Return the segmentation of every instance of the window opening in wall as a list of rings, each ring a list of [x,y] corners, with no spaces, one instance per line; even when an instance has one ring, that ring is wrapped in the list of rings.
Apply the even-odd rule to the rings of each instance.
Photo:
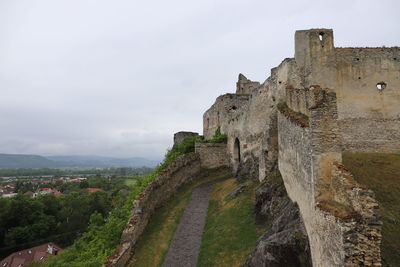
[[[232,110],[236,110],[237,108],[237,107],[233,105],[231,108]]]
[[[358,77],[358,79],[361,79],[361,77]]]
[[[324,33],[325,32],[321,32],[320,31],[319,36],[320,41],[323,41]]]
[[[393,57],[393,60],[397,60],[396,56],[394,59]]]
[[[234,148],[234,161],[240,163],[241,160],[240,155],[240,143],[238,138],[235,139]]]
[[[382,82],[377,83],[377,85],[376,86],[379,91],[380,91],[384,90],[387,86],[387,84],[386,83],[382,81]]]
[[[355,59],[358,61],[361,59],[357,58]]]

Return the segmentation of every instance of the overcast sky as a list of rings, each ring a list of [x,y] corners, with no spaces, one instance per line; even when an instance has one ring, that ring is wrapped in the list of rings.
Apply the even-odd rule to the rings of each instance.
[[[147,1],[87,0],[0,0],[0,153],[16,153],[50,155],[97,155],[125,157],[134,156],[161,158],[172,143],[173,133],[181,130],[202,132],[202,113],[213,103],[218,95],[235,91],[235,83],[240,72],[253,80],[263,81],[269,76],[271,68],[277,66],[283,59],[294,55],[294,30],[314,28],[330,28],[334,30],[335,46],[400,46],[400,1],[373,0],[343,1],[289,1],[181,0]]]

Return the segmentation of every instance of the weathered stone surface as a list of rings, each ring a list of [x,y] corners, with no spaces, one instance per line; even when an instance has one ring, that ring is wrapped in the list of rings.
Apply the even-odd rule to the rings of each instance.
[[[227,149],[229,157],[228,162],[235,173],[240,165],[245,165],[244,169],[250,169],[250,173],[258,173],[258,179],[263,180],[273,171],[277,159],[276,122],[276,104],[281,100],[286,100],[294,110],[308,115],[310,109],[318,100],[313,95],[313,87],[317,84],[322,88],[328,88],[337,93],[337,106],[338,126],[342,135],[342,142],[344,151],[353,151],[396,152],[400,151],[400,106],[398,102],[400,98],[400,80],[398,76],[400,69],[400,47],[384,48],[335,48],[333,41],[333,31],[329,29],[311,29],[302,31],[296,31],[295,38],[295,57],[286,59],[277,67],[272,69],[270,77],[260,84],[251,81],[241,74],[238,77],[236,94],[226,94],[217,98],[215,102],[203,115],[203,134],[207,139],[212,137],[216,128],[220,126],[222,132],[228,135],[228,144]],[[240,162],[234,148],[236,138],[240,141]],[[300,90],[292,90],[287,94],[286,88],[308,88],[308,91]],[[381,90],[377,89],[377,84],[383,81],[387,85]]]
[[[243,75],[239,75],[236,94],[228,94],[218,97],[213,105],[203,115],[203,133],[206,138],[211,138],[216,127],[220,126],[222,132],[228,135],[227,149],[229,165],[239,181],[256,176],[262,181],[269,178],[276,169],[277,164],[285,182],[285,186],[291,199],[298,203],[309,237],[314,266],[380,266],[380,221],[377,213],[378,207],[374,197],[350,179],[348,174],[336,170],[335,163],[340,164],[342,151],[385,152],[400,152],[400,146],[400,80],[398,76],[400,69],[400,48],[334,48],[333,31],[329,29],[311,29],[295,32],[295,56],[291,59],[285,59],[278,67],[271,69],[271,76],[263,83],[258,86]],[[286,101],[291,110],[304,114],[307,123],[301,127],[294,119],[276,111],[278,101]]]
[[[279,166],[289,197],[299,205],[304,223],[308,233],[314,266],[363,266],[380,265],[380,223],[377,204],[372,191],[361,187],[341,165],[341,141],[336,109],[335,93],[321,91],[322,97],[318,104],[309,109],[309,127],[304,127],[282,114],[278,114],[279,158]],[[302,102],[294,99],[290,105],[294,108],[300,107],[292,104]],[[293,97],[303,97],[302,94],[297,94]]]
[[[280,178],[275,178],[274,181],[267,179],[257,188],[255,208],[256,223],[261,224],[271,223],[270,229],[260,237],[254,250],[244,265],[253,267],[270,266],[276,267],[281,266],[312,266],[310,250],[307,235],[303,224],[298,206],[288,198],[283,182]]]
[[[400,80],[398,74],[400,70],[400,47],[384,48],[334,48],[333,31],[329,29],[312,29],[295,32],[295,57],[284,59],[278,67],[271,69],[271,75],[263,83],[253,82],[240,73],[235,94],[226,94],[218,97],[215,102],[203,115],[203,134],[206,139],[212,138],[218,126],[228,137],[226,148],[226,163],[239,180],[257,177],[261,181],[270,179],[279,168],[290,199],[298,204],[307,233],[314,266],[322,267],[337,266],[380,266],[380,229],[379,208],[372,191],[361,187],[341,166],[341,152],[346,151],[383,152],[400,152]],[[290,258],[285,253],[297,240],[282,228],[259,242],[260,262],[255,264],[273,263],[275,258]],[[279,197],[264,188],[257,193],[262,197],[257,200],[256,209],[260,209],[256,218],[259,223],[276,216],[281,217],[274,203],[279,202]],[[308,123],[301,126],[290,115],[279,112],[276,105],[281,101],[285,101],[291,110],[305,114]],[[222,149],[214,152],[218,159],[211,160],[212,147],[204,152],[203,161],[206,166],[221,165]],[[285,242],[274,248],[275,236]],[[135,224],[140,214],[136,213],[131,219]],[[268,194],[264,195],[263,190],[267,190]]]
[[[239,94],[249,94],[253,91],[251,90],[254,89],[259,88],[260,84],[259,82],[254,82],[246,78],[243,74],[239,74],[237,85],[236,93]]]
[[[286,206],[290,200],[284,188],[283,181],[273,182],[269,179],[267,179],[260,184],[256,189],[254,210],[255,216],[255,223],[261,225],[266,224],[274,219],[280,211],[282,206]]]
[[[196,142],[195,145],[195,152],[199,154],[201,162],[201,167],[204,168],[211,169],[220,167],[224,167],[228,166],[226,144],[224,143],[204,143]]]
[[[242,185],[232,191],[228,196],[227,199],[230,200],[231,200],[237,197],[240,193],[244,192],[244,191],[247,186],[248,185]]]

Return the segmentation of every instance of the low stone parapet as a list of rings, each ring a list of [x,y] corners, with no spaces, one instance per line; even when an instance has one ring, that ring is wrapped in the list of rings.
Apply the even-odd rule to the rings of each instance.
[[[206,143],[196,142],[195,145],[195,152],[199,154],[202,169],[203,168],[211,169],[215,168],[228,166],[227,144],[223,143]]]
[[[176,193],[179,187],[197,177],[200,171],[200,159],[199,154],[194,153],[187,155],[183,155],[179,157],[167,167],[167,168],[157,175],[154,181],[149,183],[141,192],[138,198],[133,203],[133,209],[129,220],[125,229],[122,234],[121,241],[119,248],[110,255],[103,265],[103,267],[119,267],[126,266],[134,253],[135,246],[139,238],[144,231],[151,217],[155,212],[156,209],[160,207],[172,196]]]

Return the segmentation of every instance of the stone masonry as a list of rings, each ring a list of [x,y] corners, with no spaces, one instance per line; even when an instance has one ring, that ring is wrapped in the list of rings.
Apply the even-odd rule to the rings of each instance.
[[[103,266],[123,266],[132,253],[138,237],[143,231],[152,213],[184,183],[192,179],[201,168],[212,168],[220,166],[229,166],[238,179],[254,178],[265,184],[279,171],[289,198],[297,205],[308,239],[312,265],[320,267],[365,266],[381,266],[380,250],[381,234],[381,222],[379,218],[379,206],[371,190],[358,184],[342,164],[342,151],[382,152],[400,152],[400,48],[338,48],[334,46],[333,32],[330,28],[295,31],[295,56],[282,61],[280,65],[272,69],[269,77],[263,83],[253,82],[240,73],[235,92],[219,96],[214,103],[203,115],[203,137],[210,140],[218,127],[228,137],[227,144],[196,143],[196,153],[181,158],[170,166],[151,183],[146,188],[135,202],[132,216],[122,236],[121,245],[107,260]],[[182,142],[183,138],[197,133],[179,132],[174,137],[175,144]]]
[[[199,154],[200,158],[201,166],[203,168],[211,169],[221,167],[228,166],[226,144],[224,143],[204,143],[196,142],[195,145],[195,152]]]
[[[341,164],[342,151],[383,152],[400,152],[400,48],[335,48],[332,29],[309,29],[295,32],[295,58],[286,58],[278,67],[271,69],[271,75],[261,85],[240,74],[236,86],[236,94],[226,94],[218,97],[215,102],[203,115],[203,134],[206,139],[212,138],[215,128],[220,127],[222,133],[227,134],[227,163],[238,177],[258,178],[262,182],[279,169],[290,198],[297,203],[309,238],[313,266],[380,266],[380,224],[378,206],[372,191],[357,184]]]

